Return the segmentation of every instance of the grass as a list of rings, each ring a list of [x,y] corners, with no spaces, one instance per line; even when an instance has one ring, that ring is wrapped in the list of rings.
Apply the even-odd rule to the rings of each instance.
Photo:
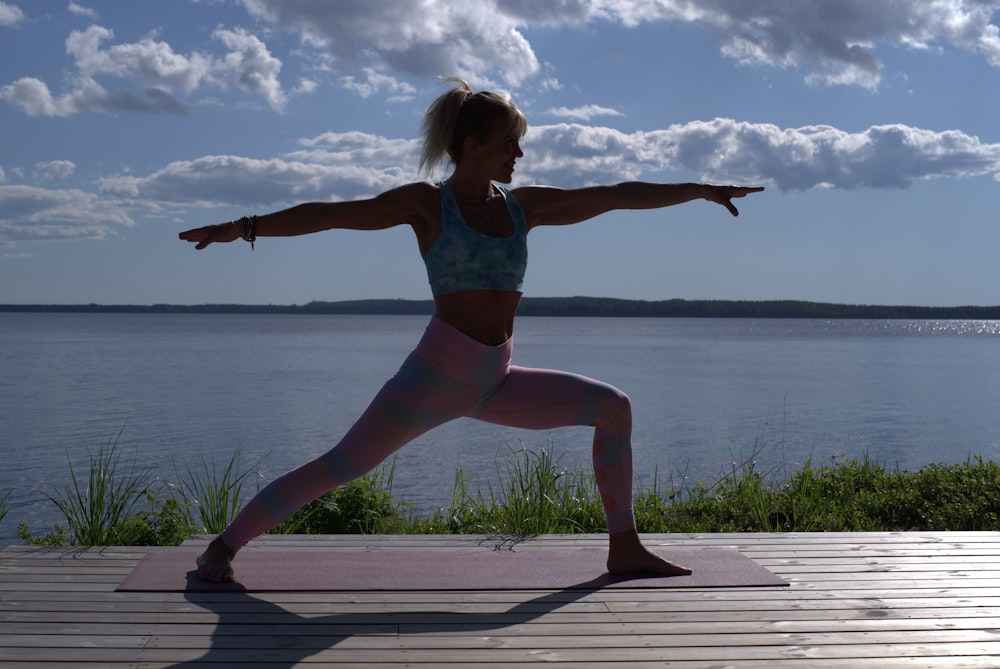
[[[890,468],[866,456],[814,465],[811,461],[789,474],[757,471],[757,446],[752,457],[721,475],[717,481],[678,486],[654,473],[651,485],[635,491],[634,502],[638,530],[645,533],[1000,530],[1000,465],[977,456],[959,464],[931,464],[914,471]],[[448,507],[428,517],[415,514],[409,504],[392,496],[393,462],[316,499],[274,530],[289,533],[463,533],[518,537],[541,534],[603,532],[607,527],[592,473],[563,468],[550,451],[523,448],[510,449],[497,459],[497,483],[473,489],[464,471],[457,469],[452,497]],[[157,487],[147,471],[138,467],[135,459],[123,465],[117,439],[92,454],[86,482],[71,467],[71,485],[49,497],[66,518],[66,525],[56,525],[51,532],[37,537],[22,523],[18,535],[29,543],[55,545],[172,545],[195,533],[218,533],[245,502],[246,484],[258,475],[253,468],[241,468],[239,452],[221,469],[202,459],[199,469],[188,468],[182,485]],[[0,521],[6,513],[6,495],[0,498]]]
[[[213,534],[220,534],[240,510],[246,500],[245,486],[250,478],[258,479],[254,469],[240,469],[241,452],[237,450],[233,454],[226,466],[220,469],[214,460],[210,463],[202,456],[200,460],[200,469],[193,470],[190,464],[186,465],[186,476],[178,476],[184,483],[177,488],[177,494],[188,510],[191,519],[201,532]]]
[[[63,515],[66,525],[58,524],[48,533],[36,536],[24,522],[18,525],[18,536],[28,543],[36,545],[174,545],[194,533],[188,509],[176,498],[163,498],[158,493],[151,470],[138,466],[138,452],[129,462],[123,463],[119,443],[121,431],[117,437],[89,454],[89,465],[86,480],[78,476],[67,454],[71,482],[61,490],[56,490],[47,497]]]
[[[653,505],[655,512],[639,523],[640,531],[653,532],[960,531],[1000,530],[1000,465],[977,457],[960,464],[931,464],[914,471],[890,468],[866,456],[815,466],[810,462],[784,479],[763,476],[750,464],[745,464],[711,486],[697,485],[685,492],[682,499],[662,500],[652,491],[636,500]]]
[[[491,482],[484,493],[481,489],[470,490],[468,480],[461,469],[457,469],[455,484],[449,508],[438,515],[437,521],[446,525],[448,532],[522,536],[552,533],[585,533],[602,531],[605,527],[604,514],[593,476],[585,471],[566,471],[549,450],[509,449],[505,455],[497,459],[498,482],[495,487]]]
[[[129,463],[123,465],[117,445],[117,438],[102,447],[95,453],[90,453],[89,475],[85,483],[79,480],[67,453],[72,483],[49,497],[66,519],[68,531],[74,543],[82,545],[115,545],[124,539],[124,528],[136,507],[144,498],[152,476],[149,471],[138,467],[137,456]]]

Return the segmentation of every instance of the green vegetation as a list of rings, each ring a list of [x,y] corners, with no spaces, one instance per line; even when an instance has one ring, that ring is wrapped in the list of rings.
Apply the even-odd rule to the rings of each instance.
[[[547,450],[534,451],[523,448],[517,450],[509,449],[508,453],[497,461],[498,484],[489,484],[485,493],[479,489],[471,492],[468,480],[460,468],[456,473],[455,485],[449,508],[435,516],[433,522],[439,525],[441,532],[521,536],[551,533],[585,533],[606,531],[605,519],[593,475],[589,472],[564,470]]]
[[[810,462],[787,476],[756,471],[755,454],[713,483],[701,482],[679,487],[654,475],[650,486],[636,491],[634,502],[638,529],[644,533],[773,532],[798,531],[895,531],[1000,530],[1000,464],[977,457],[960,464],[931,464],[913,472],[885,466],[867,457],[843,459],[817,466]],[[464,533],[516,538],[547,533],[584,533],[605,531],[604,516],[593,476],[589,472],[565,470],[548,450],[511,449],[497,461],[497,483],[473,490],[463,470],[457,470],[450,505],[429,517],[416,516],[409,504],[392,496],[393,464],[382,467],[307,504],[274,531],[289,533]],[[189,535],[220,532],[246,500],[246,483],[257,476],[255,469],[241,469],[238,452],[222,470],[202,459],[200,473],[188,468],[183,486],[156,485],[149,472],[131,463],[123,466],[116,439],[92,455],[86,483],[71,469],[71,485],[49,497],[66,518],[66,525],[56,525],[51,532],[37,537],[22,523],[18,535],[29,543],[43,545],[176,545]],[[0,498],[0,521],[6,513],[6,496]]]
[[[865,456],[815,467],[809,462],[786,479],[768,478],[755,471],[752,464],[743,465],[712,486],[697,485],[683,495],[665,499],[652,489],[637,497],[637,505],[652,504],[656,512],[641,515],[649,524],[640,523],[640,531],[651,532],[910,531],[975,531],[1000,529],[1000,465],[978,457],[961,464],[930,464],[915,472],[887,468]]]
[[[25,523],[18,524],[18,536],[27,543],[39,545],[176,545],[193,532],[187,508],[174,497],[160,498],[152,484],[153,480],[151,470],[137,467],[137,456],[129,463],[123,465],[117,438],[101,447],[96,454],[91,451],[87,481],[81,481],[70,461],[71,484],[47,496],[63,515],[67,525],[57,525],[47,534],[35,537]]]
[[[244,486],[250,477],[257,478],[255,470],[251,469],[240,470],[240,452],[236,450],[226,466],[220,471],[215,462],[208,463],[202,455],[200,461],[201,469],[196,471],[187,464],[184,485],[176,489],[177,497],[187,511],[189,523],[197,527],[201,533],[220,534],[241,509],[246,500]]]
[[[305,534],[326,534],[349,533],[371,534],[394,533],[410,533],[412,523],[406,511],[407,505],[395,499],[391,493],[392,477],[394,470],[394,463],[387,468],[383,466],[324,495],[303,507],[275,529],[274,533]]]

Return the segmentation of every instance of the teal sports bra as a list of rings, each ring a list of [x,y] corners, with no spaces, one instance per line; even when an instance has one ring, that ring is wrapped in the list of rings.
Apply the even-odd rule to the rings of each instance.
[[[423,256],[432,293],[434,297],[467,290],[492,289],[520,292],[527,264],[527,224],[522,207],[506,188],[495,186],[503,197],[514,226],[514,234],[504,237],[495,237],[482,234],[470,228],[463,218],[453,193],[446,182],[440,182],[442,227],[440,235],[435,243]]]

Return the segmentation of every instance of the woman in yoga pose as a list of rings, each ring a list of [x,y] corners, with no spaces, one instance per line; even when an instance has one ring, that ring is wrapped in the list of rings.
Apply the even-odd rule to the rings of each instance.
[[[259,492],[196,561],[200,578],[211,581],[232,581],[234,555],[250,540],[277,525],[305,503],[369,471],[415,437],[447,421],[464,416],[502,425],[533,429],[578,425],[594,426],[593,466],[609,529],[608,571],[615,573],[688,574],[690,570],[650,553],[639,540],[632,509],[631,405],[628,396],[608,384],[561,371],[519,367],[511,364],[514,325],[527,259],[526,234],[536,226],[573,224],[612,210],[661,208],[701,198],[716,203],[739,215],[731,200],[763,189],[748,187],[634,182],[576,189],[530,186],[507,189],[521,152],[519,141],[527,129],[524,116],[508,97],[489,92],[474,93],[463,80],[450,79],[454,86],[435,100],[424,117],[421,167],[429,171],[447,156],[455,168],[447,181],[410,183],[365,200],[303,204],[270,214],[182,232],[179,237],[203,249],[212,243],[261,237],[302,235],[332,229],[377,230],[399,225],[411,226],[426,266],[436,311],[419,343],[338,444],[328,452],[274,480]]]

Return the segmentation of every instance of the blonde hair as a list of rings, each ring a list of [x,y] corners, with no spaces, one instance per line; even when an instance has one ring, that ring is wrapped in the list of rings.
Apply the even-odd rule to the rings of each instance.
[[[466,81],[457,77],[448,77],[443,80],[456,84],[451,89],[438,97],[430,106],[424,116],[422,127],[423,146],[419,168],[423,172],[429,174],[446,156],[453,163],[457,163],[461,158],[465,137],[472,137],[481,141],[488,141],[497,121],[507,121],[511,130],[523,137],[527,129],[527,122],[525,117],[508,96],[488,91],[474,93]]]

